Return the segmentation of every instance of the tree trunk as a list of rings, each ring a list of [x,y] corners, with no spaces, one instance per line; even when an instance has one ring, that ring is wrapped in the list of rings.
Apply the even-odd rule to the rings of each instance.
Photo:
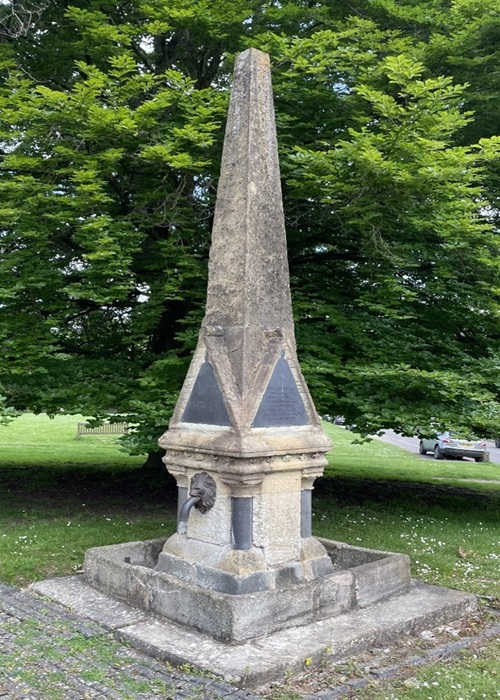
[[[139,477],[149,482],[156,483],[162,491],[173,497],[177,497],[177,489],[175,479],[168,472],[162,460],[162,456],[166,453],[163,450],[159,451],[150,452],[145,462],[137,473]]]

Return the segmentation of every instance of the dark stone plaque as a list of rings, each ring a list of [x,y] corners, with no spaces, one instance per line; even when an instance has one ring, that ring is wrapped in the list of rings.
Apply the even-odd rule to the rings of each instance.
[[[298,390],[287,360],[282,356],[277,362],[270,380],[262,398],[261,402],[253,423],[252,427],[276,427],[305,425],[309,423],[303,401]]]
[[[231,424],[218,382],[211,364],[206,360],[201,366],[193,387],[190,397],[183,413],[182,420],[184,422],[224,426],[230,426]]]

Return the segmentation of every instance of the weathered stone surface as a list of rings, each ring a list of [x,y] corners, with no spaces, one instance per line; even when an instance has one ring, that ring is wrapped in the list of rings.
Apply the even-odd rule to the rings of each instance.
[[[161,447],[197,447],[246,456],[255,440],[253,452],[263,453],[286,449],[285,435],[276,435],[267,448],[261,446],[262,436],[251,430],[252,424],[261,429],[276,427],[309,427],[301,433],[302,448],[328,450],[329,442],[322,430],[297,360],[290,293],[285,231],[269,57],[261,51],[250,49],[237,56],[227,123],[212,234],[206,311],[197,348],[168,431],[160,440]],[[204,431],[200,441],[200,425],[218,426],[218,430]]]
[[[82,576],[69,576],[49,579],[34,583],[29,588],[38,594],[57,601],[70,608],[75,612],[87,618],[97,620],[105,627],[112,630],[148,619],[146,611],[137,607],[132,607],[96,590],[85,582]]]
[[[244,576],[257,571],[266,571],[267,567],[263,552],[255,547],[249,550],[238,550],[232,549],[225,552],[219,560],[218,565],[219,569],[231,573],[236,576]]]
[[[301,492],[305,481],[309,490],[326,465],[324,454],[332,445],[322,429],[297,359],[290,293],[286,243],[269,56],[252,48],[237,56],[223,152],[212,235],[206,310],[198,344],[168,430],[158,441],[166,451],[164,462],[176,479],[180,489],[185,489],[195,474],[203,469],[216,483],[217,495],[214,507],[205,515],[192,510],[186,528],[186,540],[166,543],[166,553],[198,565],[195,578],[204,586],[240,592],[252,589],[250,571],[245,582],[225,569],[219,575],[211,570],[220,568],[215,559],[226,560],[227,546],[261,550],[268,569],[286,566],[278,576],[283,582],[293,570],[298,580],[321,575],[327,568],[325,551],[305,565],[300,561],[300,534],[309,530],[310,512],[301,511]],[[252,499],[244,530],[236,527],[243,524],[234,515],[234,499]],[[184,580],[193,579],[193,568],[173,565],[169,571]],[[254,590],[265,584],[259,561],[255,560]],[[199,550],[197,562],[192,558],[192,541],[207,544]],[[212,545],[220,546],[220,557],[214,554]]]
[[[270,590],[273,583],[273,578],[270,572],[264,571],[251,572],[244,576],[238,576],[219,569],[214,569],[197,564],[196,567],[196,585],[209,589],[232,595],[238,595]]]
[[[223,488],[223,485],[218,485],[221,487],[217,489],[217,496],[213,508],[204,514],[195,509],[192,510],[188,522],[188,535],[190,539],[221,546],[231,545],[231,498],[227,487]]]
[[[267,349],[268,344],[262,332],[276,328],[293,339],[293,328],[286,244],[269,57],[260,51],[250,49],[239,56],[236,63],[219,180],[210,257],[206,315],[203,326],[208,329],[221,328],[227,348],[233,373],[242,396],[253,383],[257,361]]]
[[[118,632],[119,636],[133,646],[158,657],[178,663],[187,661],[195,667],[217,673],[227,681],[236,682],[247,687],[254,687],[283,676],[288,672],[302,669],[306,658],[312,659],[312,664],[321,662],[325,655],[334,660],[345,657],[377,644],[389,644],[403,635],[413,634],[453,620],[474,610],[476,606],[475,598],[469,594],[418,584],[407,593],[368,609],[355,611],[299,628],[295,627],[263,637],[256,641],[235,645],[227,645],[206,637],[194,634],[185,629],[174,631],[168,624],[155,621],[139,623]]]
[[[275,575],[275,584],[277,588],[285,588],[299,583],[303,583],[306,579],[303,566],[297,562],[293,562],[280,567],[279,567]]]
[[[187,663],[197,668],[219,674],[229,681],[252,687],[281,677],[289,671],[302,669],[305,658],[310,658],[313,663],[321,661],[325,654],[334,661],[376,644],[388,644],[401,637],[450,622],[476,609],[477,603],[473,595],[414,582],[407,593],[364,609],[359,609],[301,627],[293,627],[274,633],[270,632],[259,639],[237,644],[227,644],[186,627],[155,617],[133,624],[126,623],[115,630],[116,636],[149,655],[180,665]],[[44,589],[44,594],[76,610],[77,600],[92,594],[90,588],[80,581],[76,587],[65,577],[59,585]],[[113,601],[104,595],[98,604],[89,606],[81,613],[91,619],[106,624]],[[182,593],[172,602],[182,604]],[[242,596],[251,604],[253,596]],[[222,612],[216,608],[210,612],[214,615]],[[224,616],[221,621],[223,628],[227,620]],[[70,583],[65,594],[61,590]],[[200,607],[205,602],[200,598]]]
[[[256,547],[260,547],[264,552],[266,560],[271,567],[277,565],[300,560],[301,535],[300,508],[301,479],[298,471],[269,474],[262,486],[261,492],[254,500],[254,543]]]
[[[183,581],[194,584],[196,581],[196,567],[194,563],[191,563],[180,558],[172,555],[167,552],[162,552],[159,557],[156,567],[156,571],[169,574]]]
[[[319,571],[323,571],[322,575],[326,575],[332,573],[335,569],[331,559],[328,555],[323,544],[321,544],[316,538],[310,537],[300,539],[300,558],[302,562],[305,576],[309,580],[317,577]]]
[[[302,539],[302,560],[269,569],[260,551],[237,551],[226,548],[223,563],[217,559],[218,548],[212,545],[209,559],[201,563],[200,552],[204,551],[204,543],[189,541],[186,560],[164,551],[159,552],[157,565],[152,554],[157,552],[163,541],[123,544],[88,550],[85,563],[86,579],[100,590],[145,611],[165,617],[174,622],[187,625],[225,641],[240,642],[294,626],[306,626],[317,620],[339,615],[355,608],[370,605],[407,590],[410,584],[408,558],[404,555],[394,554],[323,540],[321,544],[313,538]],[[333,558],[342,556],[353,564],[348,568],[334,568],[328,556],[318,557],[319,552],[326,550],[333,553]],[[174,544],[186,539],[177,535],[169,540]],[[311,571],[309,567],[317,567],[318,571]]]
[[[227,604],[226,597],[222,594],[182,582],[165,574],[158,573],[151,580],[150,611],[161,617],[192,629],[198,630],[223,641],[228,641],[232,639],[233,620],[231,606]]]
[[[344,571],[340,572],[336,572],[335,576],[325,576],[317,580],[317,591],[315,603],[315,618],[319,620],[324,619],[346,613],[355,608],[356,602],[356,595],[354,575],[351,571]]]
[[[167,433],[159,441],[166,448],[181,444],[193,447],[188,436],[199,433],[190,424],[203,424],[220,427],[225,439],[218,442],[218,431],[206,432],[203,439],[212,448],[222,448],[230,435],[233,449],[240,445],[240,454],[246,454],[241,437],[252,438],[251,427],[262,428],[308,426],[308,448],[316,442],[318,449],[328,449],[329,442],[322,430],[297,360],[290,292],[286,242],[269,57],[261,51],[250,49],[237,56],[227,123],[212,233],[206,310],[198,346]]]
[[[356,596],[356,602],[358,606],[363,607],[388,597],[399,593],[408,586],[410,579],[410,559],[405,555],[393,555],[352,569],[355,578]]]
[[[387,557],[398,556],[406,556],[404,555],[394,555],[394,553],[362,547],[352,545],[345,543],[319,537],[314,539],[324,547],[334,565],[335,569],[345,569],[363,565],[369,563],[378,561]]]

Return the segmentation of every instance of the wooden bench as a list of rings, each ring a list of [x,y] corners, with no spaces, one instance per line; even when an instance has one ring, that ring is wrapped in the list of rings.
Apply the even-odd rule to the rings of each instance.
[[[90,427],[85,423],[77,423],[77,430],[76,439],[80,439],[82,435],[95,434],[101,435],[108,434],[123,434],[127,432],[129,428],[128,422],[117,422],[115,423],[105,423],[96,427]]]

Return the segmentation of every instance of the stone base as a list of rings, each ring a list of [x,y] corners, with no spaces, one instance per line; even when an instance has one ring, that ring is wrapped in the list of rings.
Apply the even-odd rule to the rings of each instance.
[[[334,570],[333,564],[324,547],[314,537],[302,539],[300,561],[294,562],[279,566],[268,567],[261,551],[254,547],[248,550],[235,550],[229,545],[224,548],[192,540],[180,535],[174,535],[168,539],[167,544],[159,555],[156,570],[202,588],[235,595],[280,589],[306,582],[331,574]]]
[[[302,670],[306,658],[312,665],[326,659],[333,661],[352,655],[375,645],[389,645],[403,637],[450,622],[475,611],[477,604],[473,595],[415,582],[402,594],[372,605],[303,626],[288,629],[240,644],[227,644],[187,628],[130,607],[92,588],[80,575],[51,579],[33,584],[32,590],[71,608],[74,612],[98,622],[114,632],[119,639],[149,655],[177,665],[188,664],[202,671],[218,674],[227,681],[252,688],[282,677],[287,673]]]
[[[350,546],[327,540],[319,540],[328,553],[327,573],[308,581],[298,578],[291,564],[288,571],[282,568],[273,573],[273,588],[247,592],[244,587],[250,583],[255,586],[254,575],[238,577],[227,574],[227,580],[223,579],[220,571],[211,571],[209,567],[197,566],[175,561],[172,573],[168,573],[169,559],[160,557],[164,539],[93,548],[86,553],[84,569],[87,581],[97,589],[134,607],[186,626],[224,642],[240,643],[285,629],[306,625],[384,600],[407,590],[410,582],[410,565],[408,556]],[[313,552],[315,539],[305,540],[304,549]],[[192,575],[203,577],[203,585],[190,579]],[[156,569],[158,558],[167,571]],[[228,592],[217,590],[225,582]]]

